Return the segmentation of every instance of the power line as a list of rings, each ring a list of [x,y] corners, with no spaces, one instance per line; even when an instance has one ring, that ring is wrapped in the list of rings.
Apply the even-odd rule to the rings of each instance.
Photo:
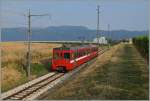
[[[2,19],[1,22],[2,28],[3,26],[6,27],[4,26],[8,24],[10,25],[14,25],[13,22],[12,24],[10,20],[12,20],[8,18],[11,17],[12,18],[17,16],[21,17],[24,17],[25,14],[20,12],[9,10],[5,10],[5,9],[1,11],[1,16],[2,14],[1,19]],[[27,25],[23,23],[26,23],[22,20],[23,21],[16,20],[15,23],[15,25],[23,26]]]
[[[2,16],[6,16],[4,17],[9,16],[13,16],[11,15],[16,16],[24,16],[25,14],[17,11],[7,10],[1,10],[1,12]]]
[[[11,22],[9,20],[11,19],[7,19],[8,17],[17,16],[22,17],[26,17],[29,15],[27,13],[23,13],[16,11],[8,9],[4,9],[1,11],[2,19],[2,23],[1,21],[2,25],[6,25],[4,24],[9,23]],[[22,20],[24,22],[16,22],[15,20],[15,26],[17,24],[19,26],[24,26],[28,25],[23,23],[26,23]],[[36,14],[35,17],[36,15],[38,17],[44,16],[48,16],[49,18],[47,19],[51,19],[51,15],[49,14],[43,14],[40,16],[40,13],[38,16]],[[35,19],[32,19],[32,23],[34,20]],[[33,14],[34,15],[30,15],[33,16],[35,15]],[[17,21],[19,21],[18,19]]]

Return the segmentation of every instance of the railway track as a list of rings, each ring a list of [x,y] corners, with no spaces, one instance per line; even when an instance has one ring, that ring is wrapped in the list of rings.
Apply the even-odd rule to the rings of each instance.
[[[38,93],[39,90],[45,87],[51,83],[52,82],[64,75],[64,73],[54,73],[54,74],[49,76],[45,78],[40,81],[37,82],[33,84],[28,86],[29,87],[25,87],[24,89],[19,90],[19,91],[12,94],[2,99],[3,100],[25,100],[29,98],[31,94],[32,95],[34,93]]]
[[[67,78],[76,73],[83,67],[87,66],[92,60],[82,65],[74,70],[70,72],[65,74],[63,73],[52,72],[44,76],[31,81],[16,88],[2,94],[1,95],[1,99],[4,100],[32,100],[36,98],[40,95],[45,92],[49,89],[56,85],[56,84],[60,83]],[[102,51],[99,51],[99,55],[103,54],[104,52],[108,50],[109,49],[106,49]]]

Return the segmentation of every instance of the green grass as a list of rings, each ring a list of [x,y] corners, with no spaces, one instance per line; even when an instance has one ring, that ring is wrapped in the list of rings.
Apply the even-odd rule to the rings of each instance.
[[[45,64],[39,64],[35,63],[31,65],[32,69],[31,67],[31,74],[33,75],[40,76],[45,74],[49,72],[44,65]]]
[[[146,78],[145,76],[143,77],[142,75],[143,73],[140,66],[137,62],[140,62],[138,61],[134,61],[136,59],[140,59],[141,58],[137,52],[130,46],[125,44],[124,49],[121,54],[119,54],[119,61],[121,62],[117,62],[115,63],[110,61],[102,67],[103,69],[103,71],[98,71],[98,69],[96,75],[91,77],[90,79],[95,79],[93,80],[98,81],[98,84],[101,85],[109,86],[113,88],[113,90],[109,89],[106,88],[106,92],[111,92],[109,93],[104,93],[103,98],[106,99],[148,99],[148,71],[147,66],[144,66],[142,69],[144,69],[146,73]],[[97,96],[99,96],[99,93],[103,93],[98,91],[96,92],[99,92]],[[113,57],[117,57],[115,55],[115,53]],[[102,90],[103,89],[96,89],[98,90]],[[118,52],[121,52],[121,51],[118,50]],[[139,64],[143,64],[142,62]],[[129,61],[132,60],[134,60],[133,61]],[[104,92],[105,90],[103,88]],[[94,90],[93,92],[95,92]]]
[[[123,54],[121,54],[120,59],[121,61],[118,63],[114,63],[110,62],[103,67],[104,68],[105,68],[106,75],[102,76],[97,76],[102,78],[103,81],[107,81],[107,78],[104,77],[112,78],[110,77],[114,75],[109,76],[109,74],[114,73],[112,74],[116,75],[116,80],[112,80],[112,82],[109,78],[110,85],[113,87],[124,90],[124,93],[121,92],[123,91],[118,92],[119,94],[120,92],[119,97],[117,93],[112,96],[107,96],[108,98],[115,99],[147,99],[148,97],[148,93],[146,95],[143,89],[147,89],[143,86],[144,81],[145,83],[144,79],[146,80],[147,86],[148,88],[148,76],[145,78],[142,77],[142,72],[138,64],[134,61],[129,61],[132,60],[133,60],[138,57],[136,56],[135,55],[135,51],[130,47],[125,45]],[[145,69],[147,68],[146,66]],[[148,90],[146,91],[148,92]]]

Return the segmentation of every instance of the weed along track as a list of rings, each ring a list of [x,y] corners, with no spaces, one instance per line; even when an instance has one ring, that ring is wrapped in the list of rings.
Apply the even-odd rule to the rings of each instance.
[[[48,90],[58,84],[62,82],[68,78],[75,74],[82,68],[87,66],[95,61],[95,59],[92,59],[92,60],[86,63],[85,63],[77,68],[65,74],[64,73],[52,72],[41,77],[24,84],[18,87],[8,91],[2,94],[1,97],[2,100],[31,100],[35,99]],[[99,55],[103,54],[103,53],[108,50],[106,49],[104,50],[99,52]]]

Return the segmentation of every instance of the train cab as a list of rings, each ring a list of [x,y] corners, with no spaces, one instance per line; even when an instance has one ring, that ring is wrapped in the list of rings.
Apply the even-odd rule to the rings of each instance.
[[[70,60],[74,59],[73,58],[73,51],[70,50],[70,49],[63,47],[59,48],[54,48],[53,51],[52,68],[52,70],[63,71],[70,70],[72,66],[72,64],[70,64]]]

